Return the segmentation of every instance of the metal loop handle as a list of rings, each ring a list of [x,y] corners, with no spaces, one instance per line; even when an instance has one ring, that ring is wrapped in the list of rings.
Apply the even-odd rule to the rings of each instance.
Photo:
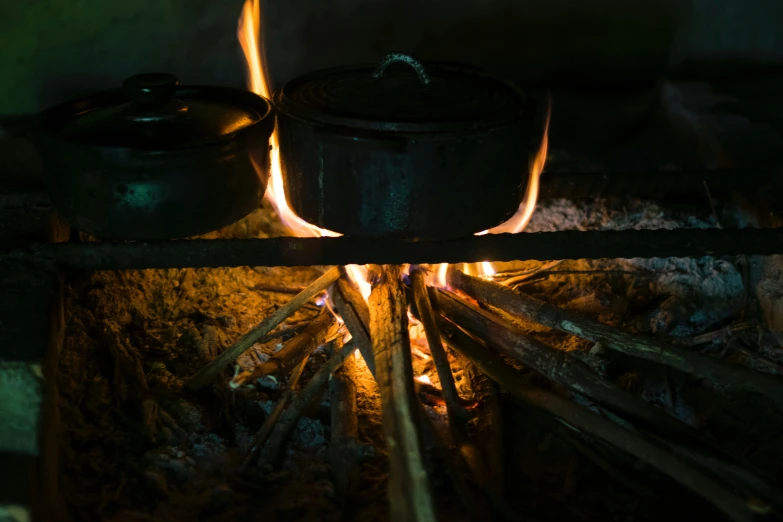
[[[416,73],[421,84],[425,85],[429,85],[431,81],[430,78],[421,62],[406,54],[402,53],[389,53],[379,65],[373,74],[373,78],[377,79],[381,78],[389,66],[394,63],[403,63],[413,68]]]

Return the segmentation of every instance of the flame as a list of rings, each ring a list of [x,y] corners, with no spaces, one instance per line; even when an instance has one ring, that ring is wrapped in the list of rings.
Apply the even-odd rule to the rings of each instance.
[[[548,135],[552,109],[551,100],[548,100],[547,113],[545,120],[544,132],[541,143],[531,166],[526,194],[516,213],[509,220],[494,228],[477,233],[477,235],[508,233],[519,233],[527,226],[535,210],[539,193],[541,175],[545,166],[548,152]],[[463,263],[463,272],[469,275],[475,275],[479,277],[493,277],[496,272],[491,262],[485,262],[474,264]],[[448,264],[443,263],[437,266],[434,284],[440,287],[447,287],[447,280]]]
[[[260,0],[245,0],[238,25],[238,38],[246,59],[248,90],[270,99],[271,94],[264,42],[262,36],[262,17]],[[270,179],[265,196],[275,209],[282,222],[292,234],[298,237],[337,237],[341,234],[309,224],[294,213],[288,204],[285,195],[277,133],[276,129],[270,138]],[[494,228],[481,232],[475,235],[506,233],[518,233],[527,225],[535,209],[539,191],[539,180],[546,161],[548,145],[548,133],[551,110],[551,102],[548,108],[544,134],[541,145],[532,164],[525,198],[514,216],[506,222]],[[371,285],[367,280],[367,268],[359,265],[347,265],[346,269],[349,276],[357,285],[365,301],[370,297]],[[466,273],[490,278],[496,272],[489,261],[475,264],[463,264],[463,269]],[[448,264],[438,264],[434,271],[435,275],[433,283],[445,288]]]
[[[529,222],[535,209],[539,193],[540,177],[545,165],[548,151],[548,135],[551,116],[551,98],[548,102],[548,104],[543,137],[539,148],[531,166],[526,195],[514,216],[504,223],[498,226],[475,235],[510,233],[515,234],[523,230]]]
[[[247,67],[247,86],[249,90],[266,98],[270,98],[271,94],[264,42],[262,36],[261,0],[246,0],[243,6],[238,25],[238,38],[244,54]],[[265,195],[266,199],[272,204],[281,220],[293,235],[300,237],[336,237],[342,234],[315,226],[303,220],[292,211],[286,200],[278,142],[277,129],[270,138],[270,178]],[[346,268],[350,278],[356,283],[366,301],[369,297],[371,285],[367,281],[367,271],[365,267],[357,265],[348,265]]]

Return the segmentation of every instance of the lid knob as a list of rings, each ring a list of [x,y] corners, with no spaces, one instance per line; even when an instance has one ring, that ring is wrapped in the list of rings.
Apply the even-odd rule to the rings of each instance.
[[[162,106],[168,103],[176,93],[179,81],[174,75],[162,73],[151,73],[137,75],[124,80],[123,87],[133,101],[139,104]]]

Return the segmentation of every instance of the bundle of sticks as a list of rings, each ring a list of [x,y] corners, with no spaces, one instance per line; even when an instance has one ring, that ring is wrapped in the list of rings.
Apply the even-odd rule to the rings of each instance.
[[[714,441],[603,377],[579,359],[531,337],[514,324],[514,316],[597,343],[609,349],[766,397],[783,406],[783,381],[692,351],[634,334],[573,314],[501,285],[456,271],[449,271],[448,290],[429,286],[425,268],[410,265],[406,285],[401,265],[369,266],[372,291],[366,302],[342,268],[332,268],[197,373],[186,384],[194,390],[212,383],[221,371],[308,301],[326,289],[335,314],[325,311],[267,362],[232,377],[231,386],[253,385],[261,377],[287,378],[287,388],[244,458],[243,468],[255,463],[273,465],[303,410],[329,381],[332,413],[332,436],[328,453],[337,487],[348,494],[356,491],[361,463],[368,450],[358,440],[353,354],[358,349],[378,386],[383,407],[383,423],[389,454],[389,495],[393,521],[429,521],[437,519],[427,473],[426,455],[431,452],[440,460],[471,519],[516,519],[504,502],[502,436],[498,403],[499,389],[520,402],[553,415],[565,425],[592,440],[598,439],[662,472],[722,510],[733,521],[751,521],[759,513],[783,509],[783,495],[772,479]],[[408,326],[408,310],[421,320],[439,381],[448,419],[450,444],[433,425],[420,400],[414,380]],[[479,445],[466,427],[471,414],[458,394],[447,350],[464,362],[481,407],[476,409],[486,433]],[[310,353],[326,343],[332,355],[300,390],[296,387]],[[585,400],[578,401],[533,384],[523,372],[506,362],[510,359]]]

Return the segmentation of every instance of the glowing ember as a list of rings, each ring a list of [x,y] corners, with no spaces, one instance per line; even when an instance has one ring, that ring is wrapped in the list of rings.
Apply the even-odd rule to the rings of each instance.
[[[432,385],[432,382],[428,375],[424,374],[422,375],[416,376],[414,379],[419,382],[430,385]]]

